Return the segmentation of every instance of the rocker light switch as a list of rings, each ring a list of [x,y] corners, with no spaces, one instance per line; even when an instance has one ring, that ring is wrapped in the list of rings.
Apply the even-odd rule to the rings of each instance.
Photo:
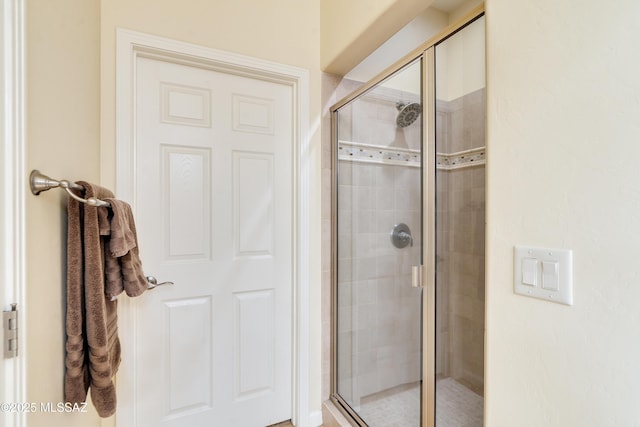
[[[522,283],[526,285],[535,286],[537,285],[537,281],[538,261],[533,258],[524,258],[522,261]]]
[[[568,305],[573,305],[572,278],[572,251],[563,249],[539,248],[516,246],[514,253],[514,293]]]
[[[548,290],[555,291],[559,291],[559,282],[558,284],[559,277],[558,273],[559,271],[558,266],[558,262],[554,261],[542,261],[542,288]]]

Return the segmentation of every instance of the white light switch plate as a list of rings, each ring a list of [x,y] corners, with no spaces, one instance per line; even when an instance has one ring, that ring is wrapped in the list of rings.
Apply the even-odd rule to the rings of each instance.
[[[514,257],[514,293],[572,306],[573,302],[572,278],[573,274],[572,259],[572,251],[565,249],[539,248],[520,246],[515,246]],[[546,269],[543,281],[543,265],[550,266],[549,262],[557,264],[557,282],[552,282],[553,277],[549,277],[549,272],[555,273],[555,269]],[[531,272],[532,265],[536,268]],[[557,290],[549,289],[557,287]]]

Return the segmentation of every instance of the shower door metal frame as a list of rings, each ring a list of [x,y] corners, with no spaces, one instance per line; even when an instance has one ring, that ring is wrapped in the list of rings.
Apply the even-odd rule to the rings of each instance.
[[[337,263],[338,259],[337,246],[337,199],[338,133],[337,118],[338,110],[372,89],[394,74],[415,61],[422,59],[422,145],[422,225],[422,287],[422,348],[421,427],[435,427],[435,343],[436,339],[435,294],[435,200],[436,153],[435,110],[436,103],[435,84],[435,46],[486,14],[483,3],[427,41],[331,107],[332,170],[331,225],[331,331],[331,380],[330,399],[346,417],[359,426],[367,426],[366,422],[356,413],[337,392]]]
[[[421,426],[435,427],[435,343],[436,339],[435,310],[435,260],[436,236],[435,211],[436,194],[435,185],[436,170],[435,93],[435,45],[428,48],[423,54],[424,71],[423,76],[423,97],[424,101],[423,112],[423,150],[422,178],[423,198],[422,202],[423,222],[423,243],[422,276],[423,280],[422,309],[422,383]]]

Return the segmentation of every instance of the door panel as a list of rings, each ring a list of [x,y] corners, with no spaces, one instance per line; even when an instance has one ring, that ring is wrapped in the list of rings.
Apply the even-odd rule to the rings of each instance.
[[[333,108],[334,152],[334,273],[333,380],[331,397],[358,425],[448,427],[483,426],[484,352],[484,260],[485,204],[484,167],[485,159],[484,18],[477,16],[425,46],[420,57],[399,64],[393,73],[365,84]]]
[[[370,426],[419,426],[421,409],[421,289],[412,287],[412,267],[421,265],[422,234],[421,187],[422,122],[421,118],[421,61],[417,60],[337,112],[338,139],[337,144],[337,312],[336,331],[337,397],[359,420]]]
[[[435,423],[436,427],[456,427],[460,426],[479,427],[483,426],[485,288],[484,275],[485,191],[485,107],[484,18],[480,18],[435,47],[435,130],[435,144],[437,153],[436,184],[436,242],[436,292]]]
[[[264,426],[291,418],[292,325],[292,90],[287,86],[139,56],[136,66],[136,213],[145,271],[162,281],[169,280],[176,284],[160,286],[135,301],[137,420],[138,426]]]

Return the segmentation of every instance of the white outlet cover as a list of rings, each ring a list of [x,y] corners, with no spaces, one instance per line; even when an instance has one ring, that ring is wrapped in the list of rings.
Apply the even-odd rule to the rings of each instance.
[[[514,255],[514,292],[517,294],[568,305],[573,305],[573,276],[572,251],[567,249],[547,248],[538,248],[523,246],[515,246]],[[558,263],[558,291],[543,289],[542,284],[542,261],[550,261]],[[522,268],[524,259],[529,260],[534,259],[538,261],[537,266],[535,285],[530,285],[523,283],[523,270]]]

